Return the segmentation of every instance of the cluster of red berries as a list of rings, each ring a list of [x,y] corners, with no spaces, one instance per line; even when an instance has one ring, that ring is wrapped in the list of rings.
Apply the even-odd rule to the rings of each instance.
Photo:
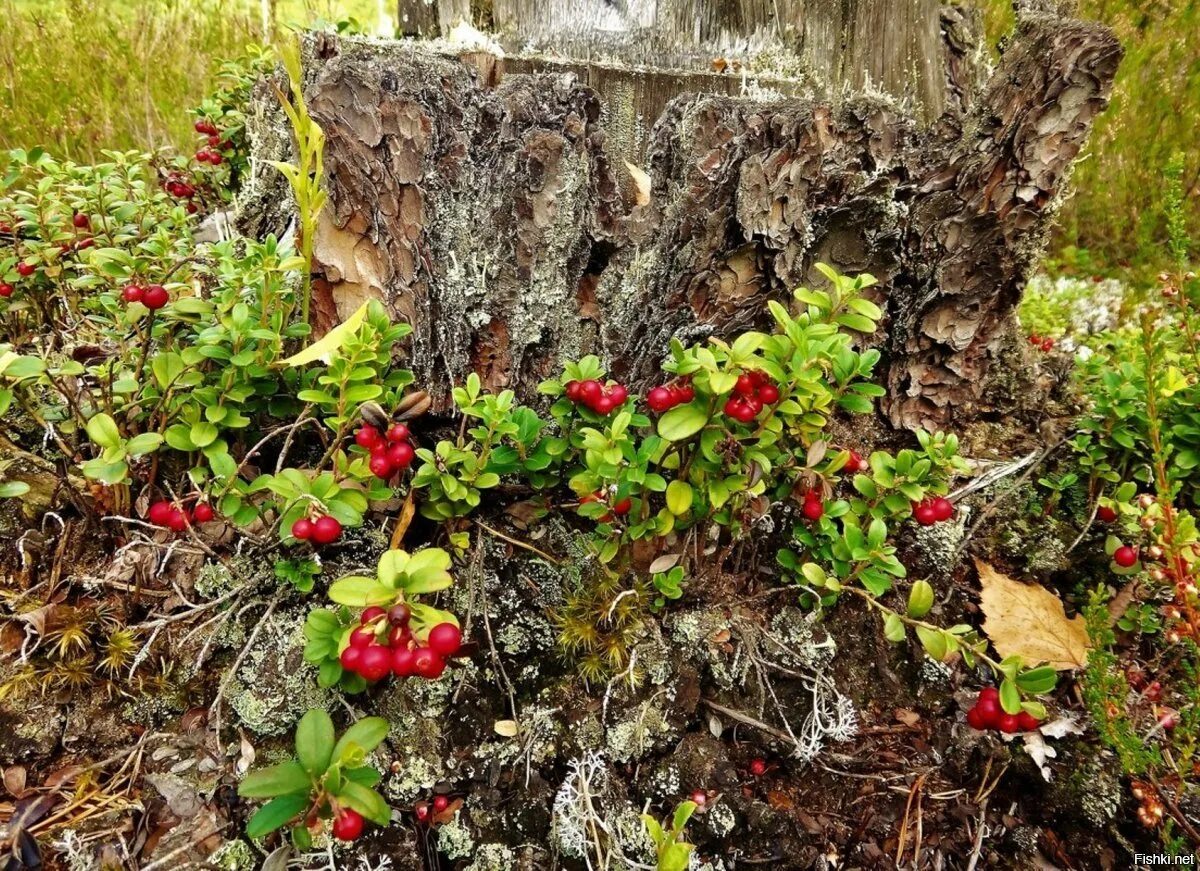
[[[372,683],[392,674],[399,677],[415,676],[431,680],[440,677],[445,668],[447,658],[454,657],[461,650],[462,638],[460,628],[451,622],[439,623],[431,629],[423,643],[419,643],[410,630],[411,609],[406,603],[397,603],[387,610],[377,606],[366,608],[360,617],[360,626],[352,631],[348,645],[340,656],[341,666]]]
[[[695,393],[689,379],[680,382],[652,388],[646,396],[646,403],[651,410],[657,413],[662,413],[678,405],[690,402],[694,399]]]
[[[994,687],[985,687],[979,694],[975,704],[967,713],[967,722],[974,729],[982,731],[992,729],[1011,734],[1023,731],[1034,731],[1039,727],[1039,720],[1023,710],[1018,714],[1010,714],[1004,711],[1000,703],[998,690]]]
[[[167,500],[161,500],[153,503],[148,507],[147,518],[150,523],[179,532],[184,530],[194,522],[201,523],[212,521],[215,516],[214,510],[209,502],[203,501],[199,502],[191,509],[184,505],[178,505]]]
[[[336,518],[328,515],[320,515],[313,519],[303,517],[296,520],[291,527],[291,536],[298,540],[307,540],[319,545],[329,544],[338,540],[342,533],[342,526]]]
[[[222,139],[220,132],[216,126],[207,120],[200,120],[193,125],[196,132],[206,137],[207,148],[202,148],[195,153],[195,158],[198,162],[210,164],[216,166],[223,162],[222,152],[231,148],[231,144],[228,140]]]
[[[918,502],[914,502],[912,506],[914,519],[922,526],[931,526],[937,523],[946,521],[953,517],[955,510],[953,503],[945,497],[928,497]]]
[[[188,200],[187,211],[194,214],[198,209],[196,203],[192,201],[197,192],[196,187],[189,181],[183,172],[175,170],[170,172],[163,183],[163,188],[173,197],[183,200]]]
[[[127,304],[140,303],[149,309],[154,310],[160,309],[168,303],[170,298],[166,289],[160,285],[153,285],[145,286],[134,284],[124,286],[122,293],[122,298]]]
[[[814,489],[809,489],[805,494],[802,506],[802,513],[805,518],[811,521],[816,521],[822,518],[825,510],[823,500],[819,491]]]
[[[593,379],[581,381],[571,381],[566,384],[564,389],[566,397],[577,405],[583,405],[600,415],[607,415],[624,404],[628,396],[627,388],[620,383],[612,382],[605,384]]]
[[[409,429],[404,423],[395,423],[383,435],[371,424],[364,423],[355,433],[355,443],[370,452],[369,468],[373,475],[381,479],[388,480],[397,472],[409,468],[416,453],[410,443],[411,434]]]
[[[723,410],[726,416],[743,423],[749,423],[762,411],[765,406],[773,404],[779,400],[780,392],[777,386],[762,372],[755,370],[740,375],[734,388],[733,394],[726,403]]]
[[[1031,345],[1038,347],[1044,352],[1049,352],[1055,347],[1055,340],[1051,337],[1043,337],[1033,334],[1029,336],[1028,340]]]
[[[419,823],[426,824],[430,822],[437,816],[445,812],[448,808],[450,804],[450,799],[446,796],[442,795],[438,795],[428,802],[422,801],[415,803],[413,808],[416,818]]]

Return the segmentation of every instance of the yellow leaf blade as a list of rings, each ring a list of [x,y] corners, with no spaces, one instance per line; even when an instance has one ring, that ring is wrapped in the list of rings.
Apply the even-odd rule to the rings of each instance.
[[[1086,664],[1089,644],[1086,622],[1081,615],[1068,619],[1062,602],[1056,595],[1038,584],[1027,584],[1011,579],[983,561],[975,559],[981,585],[981,607],[986,619],[982,628],[1001,657],[1020,656],[1027,666],[1046,664],[1058,671],[1078,669]]]

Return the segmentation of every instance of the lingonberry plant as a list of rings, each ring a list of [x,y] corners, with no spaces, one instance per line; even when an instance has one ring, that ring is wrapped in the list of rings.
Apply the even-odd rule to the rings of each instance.
[[[259,838],[288,825],[293,844],[302,852],[312,848],[313,835],[321,833],[329,821],[332,836],[344,841],[353,841],[362,834],[366,820],[385,827],[390,821],[390,809],[384,797],[372,789],[381,779],[380,772],[365,762],[369,755],[387,736],[389,723],[381,717],[369,717],[358,720],[338,740],[332,720],[326,712],[318,709],[309,711],[298,723],[295,738],[296,759],[247,773],[237,789],[244,798],[269,799],[249,820],[245,831],[250,838]]]
[[[676,808],[671,818],[665,825],[660,823],[650,814],[642,814],[642,820],[655,850],[657,871],[685,871],[689,866],[695,846],[684,840],[684,831],[688,822],[699,806],[697,802],[689,800],[680,803]]]
[[[418,597],[443,590],[453,585],[450,554],[439,548],[429,548],[410,554],[401,550],[389,550],[380,558],[375,577],[355,576],[341,578],[330,587],[329,598],[341,607],[310,611],[305,626],[306,646],[303,656],[318,667],[321,686],[339,685],[348,692],[356,692],[391,675],[400,678],[415,677],[432,680],[441,676],[448,660],[460,655],[462,635],[455,615],[418,601]],[[363,609],[355,618],[351,608]]]

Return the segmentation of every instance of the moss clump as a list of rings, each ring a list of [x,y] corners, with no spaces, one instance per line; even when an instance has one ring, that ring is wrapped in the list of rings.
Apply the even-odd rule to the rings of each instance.
[[[225,871],[251,871],[258,867],[258,858],[251,847],[243,840],[232,840],[224,843],[208,857],[207,866]]]
[[[516,867],[516,855],[510,847],[501,844],[489,843],[480,846],[476,852],[471,863],[462,871],[509,871]]]

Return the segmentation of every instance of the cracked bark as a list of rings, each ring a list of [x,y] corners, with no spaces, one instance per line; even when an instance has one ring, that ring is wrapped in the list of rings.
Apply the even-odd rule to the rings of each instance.
[[[326,167],[330,200],[318,240],[317,327],[326,328],[369,294],[383,299],[415,328],[409,363],[444,408],[450,386],[475,369],[491,387],[510,386],[525,398],[566,359],[596,352],[636,389],[649,384],[672,335],[689,341],[764,323],[768,299],[787,299],[797,283],[820,284],[815,262],[876,274],[889,320],[873,341],[886,352],[887,413],[895,426],[940,426],[988,413],[989,368],[1093,120],[1105,106],[1122,50],[1107,28],[1046,13],[1026,12],[997,69],[982,87],[974,88],[969,44],[960,38],[946,46],[947,114],[929,126],[882,97],[857,96],[836,102],[795,96],[759,101],[719,92],[684,93],[670,100],[646,138],[645,165],[651,181],[650,201],[640,206],[625,159],[639,148],[608,132],[622,108],[569,72],[511,73],[519,64],[480,55],[444,56],[417,45],[311,36],[307,46],[306,99],[327,134]],[[278,179],[260,168],[250,198],[282,203]],[[285,142],[265,97],[255,125],[263,142]],[[691,75],[617,71],[616,80],[673,75],[683,88],[713,84]],[[251,230],[282,229],[283,215],[266,211],[246,218]]]

